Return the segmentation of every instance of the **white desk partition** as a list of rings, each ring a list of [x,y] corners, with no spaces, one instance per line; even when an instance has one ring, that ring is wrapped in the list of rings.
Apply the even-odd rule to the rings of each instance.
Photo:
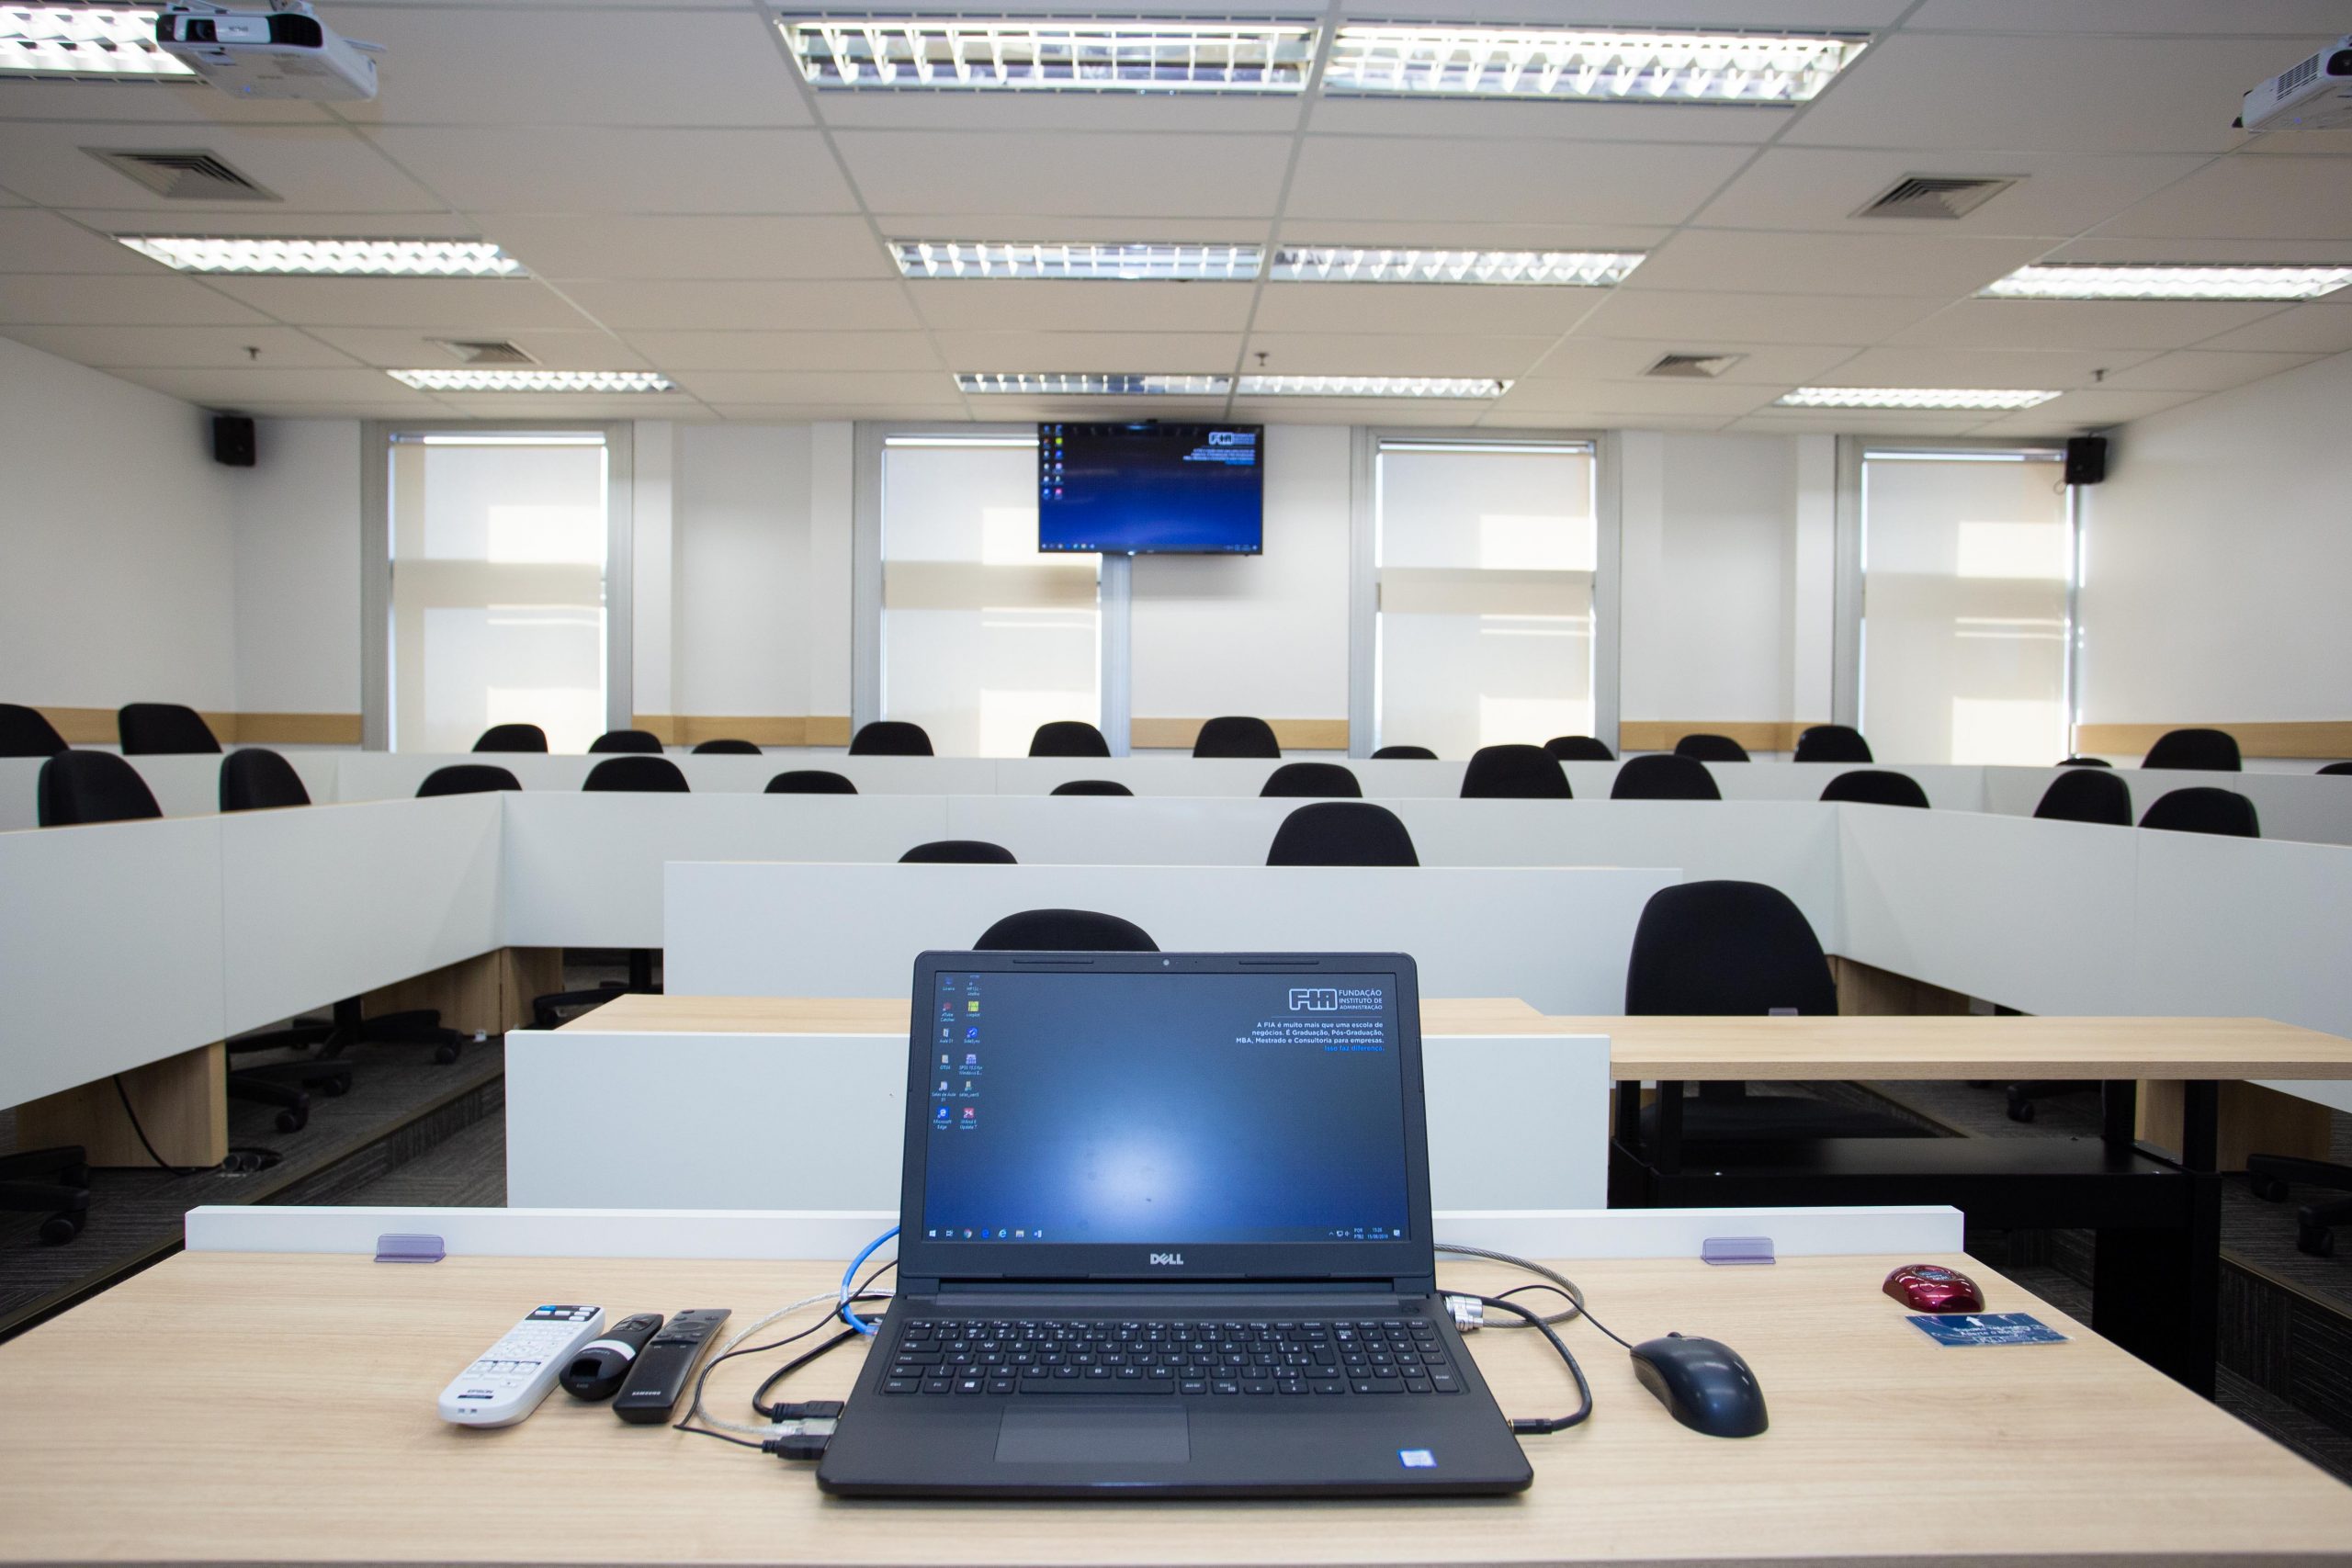
[[[899,1199],[908,1040],[899,1034],[605,1033],[577,1030],[511,1032],[505,1044],[507,1201],[515,1206],[895,1210]],[[1610,1076],[1607,1038],[1600,1036],[1429,1036],[1423,1044],[1433,1202],[1443,1210],[1605,1207]]]
[[[139,756],[127,759],[146,783],[165,817],[211,816],[219,811],[220,754]],[[0,758],[0,832],[36,828],[38,824],[37,783],[43,758]],[[348,754],[333,751],[291,750],[283,752],[315,803],[339,800],[338,759]]]
[[[758,756],[668,752],[697,793],[760,793],[777,773],[807,769],[834,772],[851,779],[861,794],[961,794],[994,792],[997,762],[989,759],[867,756],[775,750]],[[528,792],[578,791],[591,769],[609,758],[601,755],[510,753],[448,755],[365,751],[341,753],[340,799],[409,798],[427,773],[451,763],[489,763],[509,769]]]
[[[2352,779],[2315,774],[2316,763],[2297,763],[2293,772],[2218,773],[2128,768],[2110,770],[2128,785],[2135,822],[2160,795],[2177,789],[2201,786],[2224,788],[2246,795],[2256,806],[2265,840],[2289,840],[2312,843],[2352,844]],[[1984,768],[1984,810],[2030,818],[2052,782],[2067,769]]]
[[[1633,929],[1649,896],[1682,879],[1678,870],[1590,867],[1527,869],[978,865],[831,865],[743,863],[673,863],[666,873],[665,987],[680,995],[903,997],[915,954],[926,949],[965,949],[1001,916],[1027,908],[1072,908],[1111,912],[1139,923],[1166,951],[1398,951],[1415,955],[1425,997],[1519,996],[1546,1013],[1586,1014],[1619,1011]]]

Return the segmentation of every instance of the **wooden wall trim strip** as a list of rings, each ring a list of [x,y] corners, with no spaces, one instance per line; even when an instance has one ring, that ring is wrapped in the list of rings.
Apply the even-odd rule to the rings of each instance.
[[[1272,718],[1269,719],[1279,744],[1284,750],[1346,750],[1349,744],[1349,725],[1346,719]],[[1193,746],[1205,718],[1136,717],[1130,722],[1130,746],[1136,750],[1177,750],[1189,751]]]
[[[1685,736],[1695,733],[1710,733],[1728,736],[1751,751],[1792,751],[1801,732],[1825,720],[1784,721],[1702,721],[1624,719],[1620,724],[1619,749],[1623,751],[1668,751]]]
[[[356,714],[249,713],[202,711],[200,716],[222,744],[358,746],[361,739],[361,717]],[[36,707],[72,746],[111,746],[119,743],[116,709],[41,705]]]
[[[851,737],[851,721],[846,716],[729,716],[638,714],[633,716],[634,727],[653,733],[667,745],[689,747],[709,739],[740,739],[765,747],[846,747]]]
[[[2183,721],[2171,724],[2086,723],[2077,726],[2075,746],[2078,753],[2137,758],[2143,755],[2160,736],[2173,729],[2191,728],[2217,728],[2234,736],[2245,756],[2269,759],[2352,759],[2352,720],[2316,721]]]

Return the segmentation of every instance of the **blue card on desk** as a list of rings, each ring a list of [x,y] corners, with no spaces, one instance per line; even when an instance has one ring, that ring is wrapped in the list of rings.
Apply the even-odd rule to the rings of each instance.
[[[2067,1338],[2028,1314],[1911,1314],[1907,1320],[1939,1344],[1952,1346],[1979,1346],[2064,1343]]]

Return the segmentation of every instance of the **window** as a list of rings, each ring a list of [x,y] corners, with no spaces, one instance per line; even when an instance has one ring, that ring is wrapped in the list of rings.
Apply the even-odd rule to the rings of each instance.
[[[2061,454],[2045,451],[1870,451],[1862,455],[1861,557],[1864,587],[1860,657],[1860,723],[1879,757],[1901,762],[2047,765],[2067,754],[2070,596],[2075,576],[2075,529]]]
[[[1557,734],[1592,734],[1595,713],[1592,659],[1597,538],[1594,448],[1588,442],[1483,442],[1383,438],[1375,448],[1374,512],[1376,604],[1374,641],[1374,745],[1416,743],[1453,758],[1496,743],[1539,743]]]

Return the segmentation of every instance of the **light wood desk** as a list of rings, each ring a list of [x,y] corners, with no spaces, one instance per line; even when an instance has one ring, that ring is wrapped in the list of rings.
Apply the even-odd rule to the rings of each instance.
[[[469,1258],[395,1268],[352,1257],[184,1253],[0,1348],[8,1417],[0,1427],[0,1562],[762,1563],[1724,1563],[1764,1560],[1987,1564],[2352,1562],[2352,1492],[1979,1265],[1962,1258],[1996,1310],[2030,1310],[2074,1338],[2063,1346],[1971,1351],[1933,1346],[1877,1288],[1900,1258],[1796,1258],[1768,1269],[1717,1269],[1686,1259],[1567,1263],[1611,1326],[1637,1340],[1673,1328],[1721,1337],[1750,1359],[1767,1393],[1772,1427],[1752,1441],[1712,1440],[1677,1426],[1633,1379],[1627,1357],[1587,1327],[1565,1331],[1592,1382],[1597,1413],[1579,1429],[1524,1440],[1537,1480],[1518,1498],[1383,1504],[885,1504],[825,1499],[807,1468],[661,1427],[633,1427],[559,1392],[517,1427],[461,1432],[437,1421],[433,1400],[448,1377],[534,1302],[599,1301],[609,1313],[725,1303],[736,1323],[837,1282],[825,1264]],[[1487,1332],[1470,1343],[1507,1414],[1556,1414],[1574,1398],[1556,1359],[1532,1335]],[[712,1380],[714,1407],[730,1420],[777,1355],[734,1361]],[[795,1380],[798,1397],[836,1397],[848,1388],[861,1348],[851,1345]],[[1493,1290],[1524,1276],[1447,1264],[1445,1281]]]

